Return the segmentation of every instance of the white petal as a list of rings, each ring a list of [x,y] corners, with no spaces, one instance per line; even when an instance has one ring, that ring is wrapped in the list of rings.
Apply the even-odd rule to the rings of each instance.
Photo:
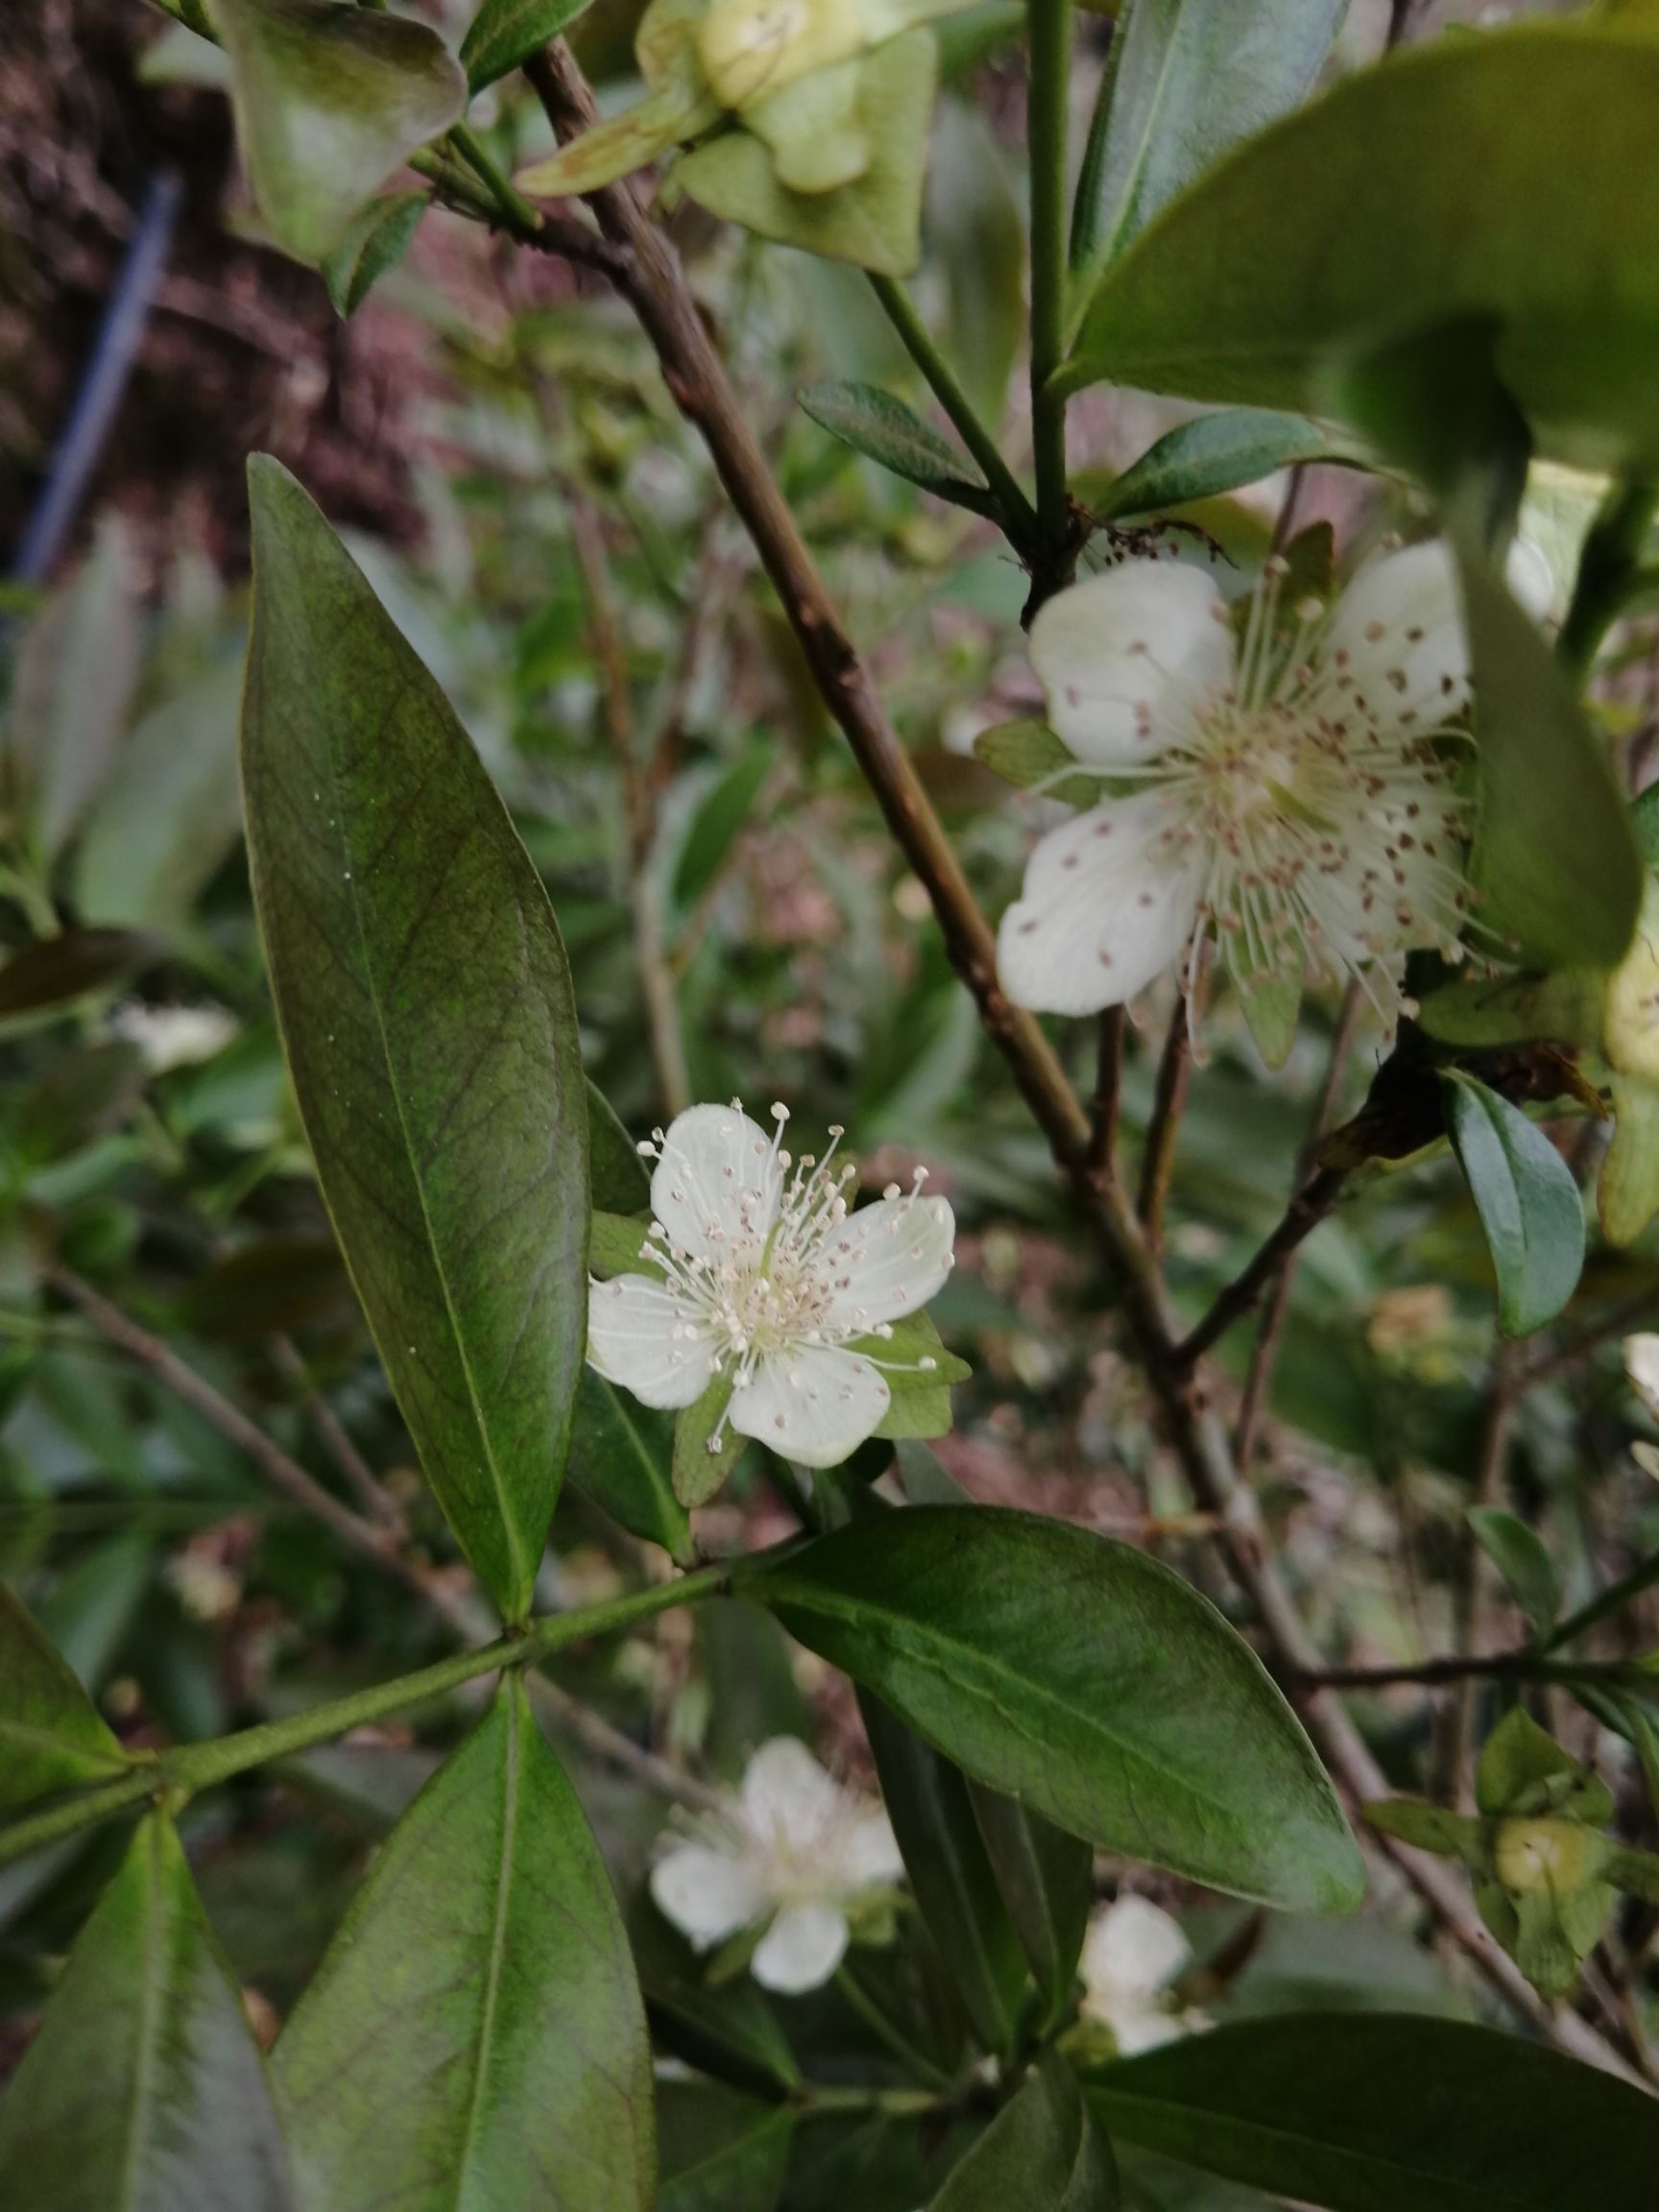
[[[874,1809],[853,1817],[837,1839],[835,1854],[836,1867],[848,1895],[856,1895],[858,1891],[894,1885],[903,1878],[904,1865],[890,1820],[883,1811]]]
[[[686,1334],[688,1324],[676,1294],[654,1278],[630,1274],[589,1284],[588,1360],[604,1379],[624,1387],[644,1404],[664,1410],[692,1405],[708,1386],[711,1376],[710,1347],[707,1336]]]
[[[652,1869],[650,1890],[658,1909],[700,1951],[706,1951],[760,1918],[770,1903],[753,1872],[740,1859],[705,1843],[687,1842],[675,1845]]]
[[[834,1328],[871,1329],[878,1322],[892,1322],[916,1311],[939,1291],[951,1270],[954,1225],[951,1208],[942,1197],[904,1196],[877,1202],[849,1216],[823,1248],[823,1265],[833,1281],[827,1317]]]
[[[846,1951],[850,1935],[845,1915],[832,1906],[820,1902],[794,1905],[781,1911],[752,1958],[752,1973],[765,1988],[785,1994],[799,1994],[818,1987],[830,1979]]]
[[[1624,1339],[1622,1348],[1625,1372],[1633,1387],[1650,1416],[1659,1421],[1659,1334],[1639,1333]]]
[[[1182,1969],[1190,1955],[1189,1943],[1177,1921],[1148,1900],[1127,1894],[1094,1914],[1086,1935],[1080,1968],[1085,1986],[1106,2017],[1116,2008],[1152,1998]]]
[[[813,1846],[841,1812],[845,1792],[799,1738],[782,1736],[769,1740],[755,1752],[745,1770],[741,1791],[742,1815],[746,1829],[758,1845],[803,1850]]]
[[[808,1467],[837,1466],[871,1434],[890,1406],[890,1386],[869,1359],[840,1348],[807,1346],[767,1356],[760,1363],[751,1383],[734,1391],[731,1406],[731,1427],[766,1444],[786,1458]]]
[[[1029,657],[1045,691],[1050,725],[1081,761],[1106,769],[1138,763],[1160,753],[1169,741],[1171,722],[1184,726],[1203,697],[1227,689],[1234,672],[1235,648],[1219,598],[1207,576],[1193,565],[1144,560],[1111,568],[1054,596],[1040,611],[1030,630]]]
[[[1124,1002],[1177,961],[1194,927],[1207,857],[1201,839],[1185,846],[1172,835],[1169,804],[1161,793],[1149,792],[1105,804],[1049,832],[1031,854],[1022,898],[1004,914],[998,940],[1001,982],[1016,1003],[1040,1010],[1081,1015]]]
[[[1120,2056],[1127,2058],[1176,2040],[1190,2032],[1189,2025],[1181,2016],[1157,2007],[1124,2004],[1093,2014],[1111,2029]]]
[[[771,1136],[736,1108],[704,1105],[681,1113],[667,1129],[652,1179],[652,1209],[676,1247],[702,1258],[719,1252],[748,1234],[764,1240],[777,1215],[782,1177]]]
[[[1469,696],[1469,669],[1452,556],[1442,541],[1431,541],[1383,556],[1361,568],[1341,596],[1319,650],[1320,664],[1328,669],[1340,664],[1352,681],[1352,694],[1376,720],[1388,721],[1409,713],[1424,727],[1459,711]]]
[[[1542,546],[1530,539],[1518,535],[1511,542],[1505,565],[1505,576],[1510,592],[1534,622],[1542,622],[1551,612],[1556,596],[1555,577],[1548,555]]]

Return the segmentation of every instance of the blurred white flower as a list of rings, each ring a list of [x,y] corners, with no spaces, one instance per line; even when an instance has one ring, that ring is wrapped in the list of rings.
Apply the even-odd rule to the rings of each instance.
[[[115,1008],[109,1016],[109,1028],[116,1037],[136,1046],[152,1074],[211,1059],[238,1033],[239,1023],[228,1010],[212,1005],[153,1007],[132,1000]]]
[[[1127,1894],[1094,1913],[1087,1932],[1079,1966],[1084,1988],[1081,2009],[1084,2017],[1110,2030],[1120,2056],[1127,2057],[1180,2037],[1206,2025],[1201,2012],[1176,2009],[1167,1988],[1190,1960],[1190,1946],[1176,1920],[1146,1899]]]
[[[799,1740],[781,1736],[763,1744],[752,1757],[727,1820],[705,1822],[696,1839],[675,1840],[655,1865],[651,1892],[661,1912],[702,1953],[746,1929],[766,1926],[750,1962],[757,1982],[788,1995],[818,1987],[831,1977],[849,1945],[851,1917],[861,1909],[879,1904],[902,1876],[902,1863],[885,1812],[831,1777]]]
[[[1435,746],[1468,702],[1468,668],[1451,557],[1437,541],[1391,553],[1365,565],[1330,612],[1311,598],[1279,618],[1285,563],[1270,560],[1250,604],[1241,645],[1210,578],[1191,565],[1143,560],[1111,569],[1050,599],[1033,623],[1029,649],[1055,731],[1081,763],[1123,788],[1042,839],[998,935],[1001,977],[1013,998],[1030,1007],[1078,1015],[1126,1001],[1213,933],[1231,974],[1247,995],[1267,985],[1299,987],[1306,974],[1359,978],[1386,1016],[1397,1010],[1396,965],[1407,950],[1431,946],[1455,955],[1468,900],[1463,869],[1470,813]]]
[[[1624,1369],[1631,1385],[1650,1418],[1659,1423],[1659,1334],[1638,1333],[1624,1339],[1622,1348]],[[1637,1440],[1631,1447],[1632,1457],[1645,1472],[1659,1479],[1659,1450],[1650,1444]]]
[[[733,1102],[731,1107],[693,1106],[640,1150],[656,1157],[651,1194],[655,1222],[639,1256],[655,1269],[591,1285],[588,1358],[600,1374],[654,1407],[692,1406],[719,1375],[733,1378],[730,1426],[808,1467],[836,1465],[877,1429],[891,1400],[884,1362],[869,1346],[937,1293],[953,1264],[953,1216],[947,1201],[920,1195],[921,1168],[909,1193],[890,1184],[880,1201],[850,1214],[843,1191],[854,1169],[830,1170],[839,1128],[822,1164],[781,1149],[787,1110],[776,1104],[771,1138]],[[709,1446],[720,1450],[723,1419]]]

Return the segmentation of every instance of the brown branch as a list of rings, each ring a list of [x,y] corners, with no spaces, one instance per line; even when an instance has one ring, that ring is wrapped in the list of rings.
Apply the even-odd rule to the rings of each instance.
[[[1235,1322],[1246,1314],[1305,1238],[1334,1208],[1346,1179],[1345,1171],[1333,1168],[1319,1169],[1292,1201],[1278,1225],[1238,1277],[1217,1295],[1205,1316],[1169,1353],[1170,1363],[1177,1374],[1190,1372]]]
[[[310,1424],[342,1477],[370,1519],[386,1528],[401,1543],[408,1535],[402,1512],[363,1457],[313,1381],[293,1340],[278,1334],[270,1340],[271,1357],[280,1375],[298,1390]]]
[[[1190,1087],[1193,1054],[1191,1035],[1204,1008],[1212,948],[1206,939],[1199,949],[1193,970],[1177,996],[1160,1061],[1153,1108],[1147,1130],[1137,1207],[1150,1253],[1156,1259],[1162,1252],[1164,1215],[1173,1173],[1176,1140]]]
[[[1106,1008],[1099,1018],[1095,1085],[1091,1111],[1091,1127],[1085,1164],[1090,1174],[1102,1177],[1114,1174],[1120,1120],[1120,1098],[1124,1042],[1127,1023],[1126,1009],[1120,1005]]]

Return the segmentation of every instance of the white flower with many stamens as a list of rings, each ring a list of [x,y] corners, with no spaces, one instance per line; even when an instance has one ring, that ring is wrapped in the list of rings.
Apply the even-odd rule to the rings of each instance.
[[[1083,1985],[1082,2015],[1110,2031],[1119,2056],[1127,2057],[1161,2045],[1208,2025],[1201,2012],[1178,2009],[1168,1988],[1190,1960],[1190,1946],[1177,1921],[1147,1899],[1127,1894],[1096,1911],[1089,1924],[1079,1966]]]
[[[1316,975],[1358,976],[1386,1014],[1396,1010],[1398,957],[1417,947],[1455,953],[1469,897],[1462,869],[1470,818],[1439,747],[1468,701],[1468,666],[1449,553],[1437,541],[1391,553],[1364,566],[1329,614],[1315,599],[1293,608],[1286,632],[1278,604],[1286,565],[1270,561],[1238,642],[1225,605],[1198,567],[1146,560],[1118,566],[1055,596],[1034,620],[1029,648],[1054,730],[1084,768],[1111,778],[1121,791],[1044,837],[1029,861],[1022,894],[1001,923],[998,965],[1011,997],[1031,1008],[1079,1015],[1126,1001],[1213,933],[1230,973],[1245,991]]]
[[[880,1201],[852,1214],[845,1192],[856,1170],[832,1166],[839,1127],[822,1163],[781,1149],[786,1109],[774,1104],[775,1128],[770,1137],[733,1102],[730,1107],[693,1106],[640,1150],[656,1159],[650,1194],[655,1222],[640,1256],[656,1269],[591,1285],[588,1358],[602,1376],[657,1408],[693,1405],[718,1377],[731,1379],[730,1426],[806,1466],[829,1467],[843,1461],[878,1425],[891,1403],[881,1355],[871,1347],[940,1290],[953,1263],[953,1216],[946,1200],[921,1195],[922,1168],[908,1193],[890,1184]]]
[[[756,1751],[726,1818],[704,1823],[697,1840],[675,1840],[652,1870],[651,1888],[656,1905],[700,1952],[708,1950],[747,1929],[765,1926],[750,1965],[757,1980],[777,1992],[797,1993],[822,1985],[838,1966],[850,1940],[850,1915],[885,1903],[903,1867],[886,1813],[833,1779],[796,1738],[777,1738]]]

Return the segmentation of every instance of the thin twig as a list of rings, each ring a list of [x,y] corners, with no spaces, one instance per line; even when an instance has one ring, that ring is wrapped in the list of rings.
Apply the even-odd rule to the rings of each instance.
[[[1085,1162],[1092,1174],[1106,1176],[1114,1174],[1120,1122],[1120,1098],[1124,1042],[1127,1023],[1126,1008],[1120,1005],[1106,1008],[1099,1017],[1095,1083],[1091,1111],[1091,1128]]]
[[[333,1463],[368,1516],[403,1540],[408,1533],[401,1510],[360,1454],[321,1391],[316,1386],[297,1348],[289,1337],[279,1334],[270,1339],[270,1355],[279,1374],[299,1391],[307,1418]]]
[[[1177,1373],[1189,1373],[1237,1320],[1248,1312],[1303,1240],[1334,1209],[1345,1182],[1345,1171],[1321,1167],[1291,1202],[1281,1221],[1237,1278],[1219,1292],[1202,1320],[1170,1350],[1169,1360]]]
[[[1149,1251],[1155,1260],[1161,1254],[1165,1213],[1173,1172],[1177,1136],[1190,1083],[1194,1029],[1203,1013],[1212,951],[1208,939],[1201,944],[1190,971],[1176,998],[1159,1064],[1153,1108],[1147,1131],[1137,1207]]]

